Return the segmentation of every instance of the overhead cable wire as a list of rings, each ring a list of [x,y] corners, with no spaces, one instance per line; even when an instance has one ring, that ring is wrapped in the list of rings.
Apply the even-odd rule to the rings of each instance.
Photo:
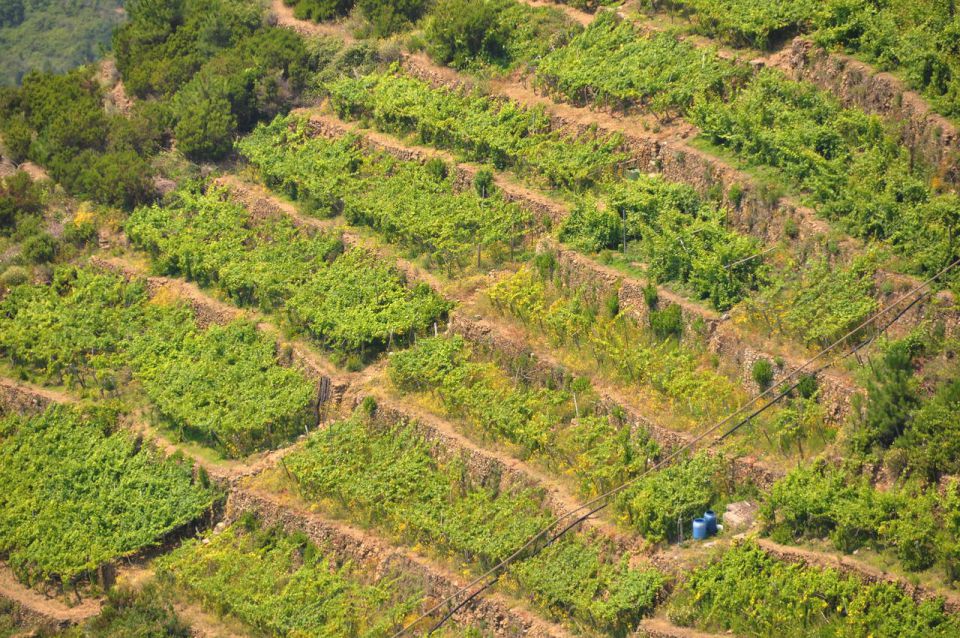
[[[715,440],[714,444],[725,439],[777,402],[800,384],[799,379],[783,391],[783,384],[796,377],[863,330],[960,264],[960,257],[863,321],[800,365],[775,384],[760,393],[742,405],[729,415],[678,447],[668,455],[637,476],[561,515],[530,538],[523,546],[476,578],[439,602],[395,633],[391,638],[399,638],[441,609],[478,585],[484,583],[467,597],[445,613],[443,617],[429,629],[428,636],[438,629],[458,611],[498,581],[505,569],[567,519],[575,517],[573,521],[551,536],[546,541],[534,554],[538,553],[593,515],[610,505],[610,498],[647,477],[719,430],[758,401],[770,396],[774,397],[742,419]],[[927,292],[912,301],[895,315],[877,334],[885,331],[911,308],[933,293]],[[845,358],[857,352],[877,338],[875,334],[864,343],[858,345],[840,358]],[[815,368],[814,374],[832,365],[834,361],[829,361]],[[574,516],[585,510],[585,514]]]

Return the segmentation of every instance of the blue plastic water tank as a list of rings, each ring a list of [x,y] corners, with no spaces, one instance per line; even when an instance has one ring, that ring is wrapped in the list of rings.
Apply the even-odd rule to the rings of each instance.
[[[707,521],[703,518],[697,518],[693,520],[692,528],[693,540],[705,540],[709,536]]]
[[[708,533],[710,535],[714,535],[718,532],[717,522],[717,518],[716,514],[713,510],[709,510],[705,512],[703,519],[706,521]]]

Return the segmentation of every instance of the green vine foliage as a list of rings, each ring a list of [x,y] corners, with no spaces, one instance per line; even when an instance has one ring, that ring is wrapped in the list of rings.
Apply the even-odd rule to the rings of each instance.
[[[269,126],[262,127],[240,142],[239,149],[259,170],[267,184],[304,204],[312,214],[323,217],[342,212],[350,223],[372,227],[389,240],[425,256],[451,273],[462,270],[485,253],[495,262],[521,245],[524,234],[532,225],[531,215],[516,205],[508,202],[493,189],[483,194],[456,189],[454,177],[445,164],[427,166],[415,161],[401,161],[386,154],[362,152],[352,136],[332,140],[310,135],[308,122],[292,118],[277,119]]]
[[[960,57],[954,45],[960,25],[960,16],[951,3],[926,0],[912,3],[876,2],[865,0],[776,0],[770,3],[759,0],[668,0],[649,4],[683,12],[692,19],[694,31],[738,45],[768,48],[799,32],[809,33],[823,46],[849,51],[879,66],[881,70],[894,70],[903,75],[911,87],[921,92],[938,111],[949,117],[960,115],[958,104]]]
[[[750,74],[746,68],[724,62],[712,51],[702,51],[671,33],[641,34],[627,21],[622,20],[611,10],[599,14],[589,27],[565,46],[554,49],[536,63],[536,86],[556,96],[560,96],[580,106],[595,105],[624,111],[638,106],[656,113],[671,114],[683,113],[693,102],[695,97],[707,95],[726,96]]]
[[[862,547],[891,551],[906,571],[922,571],[938,565],[949,581],[960,578],[960,558],[957,539],[960,532],[960,491],[956,480],[948,482],[942,491],[935,486],[927,487],[915,480],[900,484],[888,491],[876,490],[866,478],[817,464],[813,466],[796,469],[775,484],[761,512],[767,534],[780,541],[828,538],[837,550],[850,553]]]
[[[875,252],[868,251],[853,258],[848,264],[838,267],[823,259],[815,259],[770,276],[767,284],[745,299],[742,309],[746,317],[757,328],[778,336],[782,336],[811,345],[825,346],[848,334],[879,308],[874,277],[878,269],[879,257]]]
[[[375,73],[359,78],[344,78],[327,86],[333,106],[340,118],[369,120],[380,130],[403,135],[415,134],[420,142],[461,153],[470,160],[488,162],[500,169],[511,167],[519,172],[541,176],[550,187],[581,191],[613,172],[626,157],[621,150],[622,138],[616,135],[572,137],[554,129],[544,109],[527,109],[509,101],[501,101],[480,94],[433,88],[427,83],[395,71]]]
[[[573,348],[591,356],[599,367],[621,381],[646,387],[673,410],[693,419],[714,419],[735,408],[738,392],[736,384],[718,372],[705,366],[697,352],[673,339],[660,340],[648,329],[622,313],[612,317],[604,315],[585,293],[567,290],[527,266],[512,275],[502,279],[488,289],[487,294],[495,308],[541,330],[555,345]]]
[[[750,165],[774,168],[826,218],[836,221],[855,237],[887,243],[904,261],[902,268],[921,274],[935,272],[956,258],[960,204],[955,194],[943,192],[942,183],[930,168],[914,161],[896,131],[888,129],[879,117],[842,106],[834,96],[811,85],[788,80],[781,71],[765,69],[753,74],[744,65],[722,60],[713,50],[699,49],[669,34],[635,37],[631,27],[610,14],[602,16],[570,45],[547,55],[536,70],[542,87],[571,101],[625,109],[631,106],[685,117],[699,128],[705,141],[733,153]],[[810,3],[767,3],[775,12]],[[629,72],[611,71],[610,59],[623,60]],[[734,21],[748,20],[733,8],[723,16]],[[709,4],[744,5],[744,1]]]
[[[217,285],[240,303],[256,304],[265,309],[282,311],[292,324],[321,344],[339,353],[373,354],[428,328],[443,317],[451,306],[425,285],[409,286],[402,274],[373,254],[361,249],[344,252],[340,239],[327,234],[303,231],[284,218],[256,218],[243,207],[227,199],[223,191],[211,188],[206,193],[189,190],[180,191],[174,204],[139,208],[127,221],[127,231],[133,242],[150,254],[157,269],[164,274],[181,275],[205,285]]]
[[[418,342],[417,346],[392,357],[389,372],[393,384],[406,393],[428,393],[439,400],[449,415],[466,420],[488,436],[523,446],[524,451],[543,459],[557,471],[576,476],[581,497],[593,498],[640,476],[660,457],[660,449],[644,431],[620,420],[616,410],[607,415],[595,415],[601,409],[588,383],[571,382],[566,390],[519,385],[495,364],[481,360],[461,338],[437,338]],[[739,489],[726,480],[728,465],[722,458],[700,455],[682,460],[644,478],[620,494],[612,504],[623,522],[654,543],[686,536],[692,519],[727,499]]]
[[[778,561],[753,544],[744,543],[725,552],[710,566],[695,571],[681,586],[670,607],[669,614],[674,622],[715,632],[731,631],[737,634],[771,638],[782,636],[836,636],[846,638],[869,636],[898,636],[917,638],[955,636],[960,630],[958,620],[944,611],[942,599],[916,602],[895,585],[888,583],[868,584],[830,569],[820,570]]]
[[[560,472],[570,473],[576,478],[580,495],[590,499],[617,486],[647,469],[659,457],[660,449],[643,430],[634,431],[613,411],[606,415],[587,379],[572,380],[564,389],[531,382],[516,382],[525,375],[520,370],[515,376],[493,361],[486,361],[460,337],[420,339],[416,346],[392,357],[388,370],[392,383],[404,393],[426,395],[437,398],[448,415],[466,421],[486,436],[519,446],[523,454],[535,455]]]
[[[104,407],[86,412],[57,405],[34,417],[9,416],[0,420],[0,480],[5,487],[0,498],[0,550],[21,580],[30,584],[57,578],[63,586],[89,576],[102,564],[157,545],[164,537],[197,519],[220,498],[218,491],[194,476],[193,466],[179,457],[164,458],[160,452],[120,429],[117,414]]]
[[[807,197],[824,217],[839,222],[856,237],[887,242],[905,259],[907,267],[919,273],[935,272],[957,257],[958,200],[955,194],[938,194],[923,166],[915,165],[908,151],[878,117],[841,107],[835,97],[808,85],[786,80],[778,71],[764,70],[731,100],[707,99],[694,104],[690,117],[709,141],[730,150],[750,163],[775,167]]]
[[[251,323],[235,322],[198,331],[184,313],[167,313],[153,320],[142,335],[131,344],[130,355],[135,378],[141,383],[158,420],[169,429],[200,440],[233,458],[244,456],[258,450],[277,447],[313,425],[311,410],[315,393],[313,385],[299,371],[278,365],[275,343],[263,337]]]
[[[56,271],[51,285],[18,285],[0,304],[0,351],[29,378],[57,384],[66,382],[88,394],[116,393],[132,375],[159,421],[170,429],[198,440],[233,458],[286,441],[308,427],[314,391],[311,382],[298,371],[279,365],[275,343],[259,334],[254,326],[241,321],[202,329],[195,322],[192,311],[183,304],[165,302],[160,298],[149,302],[142,282],[126,283],[122,278],[89,270],[65,268]]]
[[[333,425],[311,437],[306,447],[288,456],[285,463],[295,479],[301,495],[311,501],[327,502],[368,525],[378,527],[409,544],[424,544],[443,554],[455,556],[481,571],[514,552],[554,517],[542,504],[543,495],[529,489],[503,487],[498,473],[484,479],[474,479],[462,461],[439,462],[430,454],[430,446],[409,426],[400,424],[390,429],[379,429],[356,418]],[[628,569],[626,561],[611,560],[595,545],[574,536],[557,542],[558,551],[544,553],[510,568],[518,587],[531,587],[533,595],[555,617],[569,616],[605,631],[624,632],[650,610],[663,581],[657,572]]]
[[[399,582],[386,578],[378,582],[369,582],[359,569],[348,564],[340,564],[302,534],[287,534],[279,528],[264,528],[252,514],[248,514],[222,531],[204,538],[191,540],[159,561],[157,569],[162,583],[174,584],[188,591],[210,610],[235,618],[253,630],[268,635],[305,636],[361,636],[365,638],[388,638],[401,628],[405,620],[421,606],[421,593],[405,590]],[[439,635],[479,638],[482,634],[474,629],[453,625]]]
[[[662,469],[639,480],[616,496],[616,507],[625,522],[651,542],[673,541],[688,537],[692,521],[708,510],[716,508],[733,494],[735,488],[724,477],[729,475],[729,465],[722,458],[701,453],[694,456],[678,460]]]
[[[481,70],[487,67],[504,70],[527,64],[568,41],[581,27],[555,7],[545,6],[536,7],[512,0],[436,0],[425,21],[424,35],[431,57],[439,63],[460,69]]]
[[[660,282],[675,282],[688,286],[698,298],[707,299],[718,310],[727,310],[754,290],[766,283],[767,277],[763,259],[754,257],[763,249],[758,240],[731,230],[726,221],[726,211],[705,203],[690,186],[665,181],[659,177],[642,175],[635,180],[603,183],[598,189],[599,195],[583,197],[559,228],[559,239],[585,253],[621,248],[625,237],[631,252],[646,264],[648,276]]]
[[[826,14],[825,6],[842,4],[831,0],[824,2],[813,0],[776,0],[772,2],[762,2],[758,0],[667,0],[660,5],[670,10],[678,10],[686,14],[692,19],[695,31],[741,46],[751,46],[764,49],[807,27],[820,15]],[[860,4],[859,0],[854,0],[850,5]]]

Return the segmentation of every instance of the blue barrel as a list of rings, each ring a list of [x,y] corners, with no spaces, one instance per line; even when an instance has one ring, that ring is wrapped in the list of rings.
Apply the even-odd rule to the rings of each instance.
[[[707,525],[708,534],[712,536],[716,534],[718,530],[717,523],[717,518],[716,514],[713,510],[709,510],[705,512],[705,513],[703,518]]]
[[[709,536],[707,521],[703,518],[697,518],[693,520],[692,528],[693,540],[705,540]]]

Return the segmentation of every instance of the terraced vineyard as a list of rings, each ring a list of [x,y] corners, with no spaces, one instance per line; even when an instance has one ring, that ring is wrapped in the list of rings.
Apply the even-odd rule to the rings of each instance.
[[[664,3],[476,1],[187,0],[133,3],[113,39],[116,60],[62,74],[34,73],[0,95],[0,484],[0,635],[312,636],[390,638],[411,635],[490,637],[960,636],[960,457],[957,282],[960,271],[958,146],[953,11],[935,3],[676,1]]]

